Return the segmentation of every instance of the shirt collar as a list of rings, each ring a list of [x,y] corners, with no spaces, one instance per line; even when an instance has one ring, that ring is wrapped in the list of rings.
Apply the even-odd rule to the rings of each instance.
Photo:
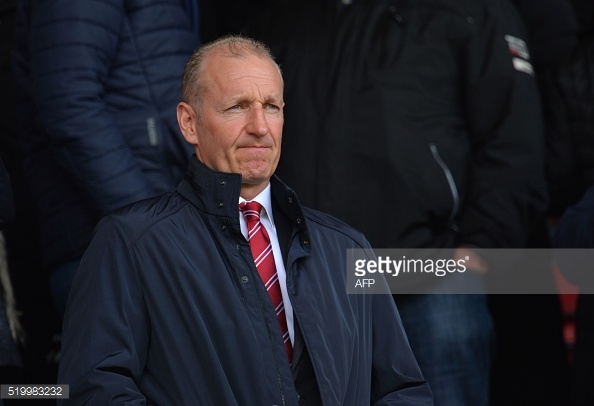
[[[256,201],[262,205],[263,209],[261,213],[261,217],[267,216],[269,219],[271,224],[274,225],[274,221],[272,211],[271,188],[270,181],[265,189],[252,199],[251,201]],[[248,202],[240,196],[239,199],[239,205],[243,202]]]

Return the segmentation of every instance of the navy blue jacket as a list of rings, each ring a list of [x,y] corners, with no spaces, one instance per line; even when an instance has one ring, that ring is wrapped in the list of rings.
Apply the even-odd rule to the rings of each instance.
[[[14,63],[20,138],[25,156],[25,174],[30,184],[32,197],[38,209],[46,265],[51,266],[79,258],[88,244],[93,228],[100,217],[120,206],[173,189],[182,178],[191,149],[183,139],[176,123],[176,105],[181,97],[180,80],[186,61],[199,42],[184,0],[20,0],[18,6],[15,34]]]
[[[276,315],[255,267],[248,243],[240,232],[238,205],[241,175],[212,172],[193,157],[188,175],[174,192],[125,207],[101,221],[76,276],[65,319],[58,382],[70,385],[70,400],[61,404],[82,405],[132,404],[185,405],[238,405],[245,406],[298,405],[298,394],[280,335],[268,333],[279,329]],[[296,326],[310,355],[323,404],[339,406],[386,405],[432,405],[430,389],[423,378],[411,351],[391,295],[348,295],[346,289],[346,249],[370,247],[363,235],[330,216],[302,207],[293,191],[275,178],[271,181],[275,223],[284,216],[290,228],[290,241],[286,246],[287,287],[293,307]],[[294,351],[293,369],[299,366],[302,355]]]

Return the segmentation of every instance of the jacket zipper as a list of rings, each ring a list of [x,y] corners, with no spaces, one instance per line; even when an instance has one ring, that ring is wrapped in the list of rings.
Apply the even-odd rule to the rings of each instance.
[[[435,160],[441,168],[445,176],[448,183],[453,200],[453,206],[450,215],[448,219],[448,224],[452,224],[457,213],[459,208],[460,202],[458,190],[452,174],[449,168],[440,156],[437,148],[435,144],[431,143],[429,147],[433,156]]]

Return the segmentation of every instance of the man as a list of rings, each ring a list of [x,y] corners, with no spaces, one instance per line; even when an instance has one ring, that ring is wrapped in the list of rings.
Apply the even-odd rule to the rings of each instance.
[[[76,275],[63,329],[63,353],[58,382],[70,385],[70,404],[108,404],[115,403],[193,405],[365,405],[432,404],[431,393],[416,364],[390,295],[346,295],[346,249],[370,247],[362,235],[338,220],[300,205],[294,192],[273,175],[279,160],[283,125],[283,81],[279,69],[263,44],[231,35],[204,46],[190,58],[183,76],[182,99],[177,111],[179,125],[186,140],[196,148],[186,176],[174,192],[124,207],[101,221]],[[269,240],[262,263],[273,258],[279,285],[273,276],[271,285],[282,290],[279,306],[274,306],[259,273],[262,262],[254,263],[255,240],[264,232]],[[240,208],[258,202],[262,207],[257,227],[250,227],[254,213],[240,213]]]

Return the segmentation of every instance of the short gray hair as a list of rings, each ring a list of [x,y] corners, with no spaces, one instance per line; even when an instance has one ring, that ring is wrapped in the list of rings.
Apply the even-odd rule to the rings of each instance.
[[[282,73],[280,67],[275,61],[273,56],[268,46],[262,42],[248,37],[237,35],[227,35],[205,44],[199,47],[191,56],[186,64],[182,78],[182,101],[191,105],[200,115],[201,104],[205,88],[205,84],[202,79],[202,75],[208,56],[214,53],[219,53],[225,56],[240,58],[251,56],[255,56],[262,58],[269,59],[278,70],[282,82]]]

